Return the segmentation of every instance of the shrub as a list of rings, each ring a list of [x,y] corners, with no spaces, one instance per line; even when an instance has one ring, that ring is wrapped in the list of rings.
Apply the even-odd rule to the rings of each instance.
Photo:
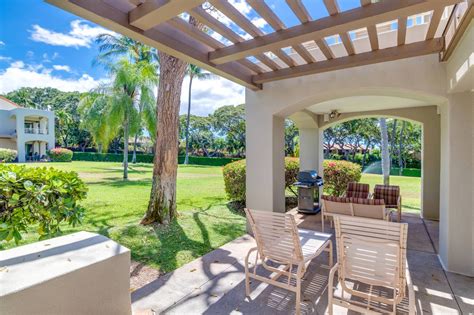
[[[87,189],[85,185],[75,172],[68,172],[46,167],[41,168],[27,167],[21,165],[5,164],[0,166],[0,241],[10,241],[14,239],[17,243],[22,238],[21,233],[27,232],[28,228],[35,225],[40,239],[61,234],[60,223],[65,222],[73,226],[81,222],[85,209],[78,202],[86,198]]]
[[[64,148],[53,148],[55,149],[51,149],[48,153],[48,155],[53,162],[71,162],[73,157],[73,153],[71,150]]]
[[[325,160],[323,163],[324,171],[324,188],[325,192],[335,196],[342,196],[346,189],[348,183],[352,181],[359,181],[361,177],[361,166],[357,164],[351,162],[345,161]]]
[[[105,153],[78,152],[77,152],[75,152],[72,160],[79,161],[85,161],[108,162],[123,162],[123,154]],[[189,156],[189,163],[195,165],[204,165],[219,166],[223,166],[229,163],[240,160],[240,159],[235,158],[211,157],[207,157]],[[150,154],[137,154],[136,158],[138,163],[153,163],[154,155]],[[184,162],[184,156],[178,156],[178,163],[181,164]],[[129,163],[132,158],[132,154],[129,154]]]
[[[0,148],[0,162],[12,162],[16,159],[17,155],[17,151],[9,149],[6,149]]]
[[[223,171],[224,180],[226,193],[229,199],[235,201],[244,201],[246,196],[245,197],[246,187],[246,164],[245,160],[240,160],[228,164],[224,166]],[[299,158],[285,157],[285,187],[286,189],[290,188],[292,184],[296,181],[299,168]]]

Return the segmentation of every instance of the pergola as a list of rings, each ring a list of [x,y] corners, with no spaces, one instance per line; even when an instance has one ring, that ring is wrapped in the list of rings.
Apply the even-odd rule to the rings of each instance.
[[[287,10],[291,10],[299,21],[296,25],[287,26],[269,3],[262,0],[239,1],[247,5],[270,26],[262,29],[234,5],[236,1],[214,0],[45,0],[70,12],[210,71],[246,87],[246,204],[248,208],[280,212],[285,211],[284,154],[284,120],[290,117],[299,127],[300,168],[322,171],[323,129],[340,121],[364,117],[393,117],[416,121],[423,125],[422,184],[422,218],[440,220],[438,257],[445,270],[474,276],[474,181],[474,105],[474,0],[360,0],[360,6],[343,11],[337,6],[345,0],[322,0],[329,14],[313,21],[309,1],[286,0]],[[187,23],[190,15],[205,26],[202,30]],[[338,119],[326,119],[329,112],[336,109],[342,114]]]
[[[329,16],[314,20],[301,0],[286,0],[287,4],[301,23],[288,28],[264,0],[247,0],[248,4],[274,31],[265,33],[227,0],[99,0],[47,0],[48,2],[116,31],[146,43],[172,55],[183,59],[254,90],[262,89],[262,83],[317,73],[440,52],[444,49],[443,32],[437,32],[445,7],[461,2],[461,0],[396,0],[384,1],[360,0],[360,7],[345,11],[341,11],[336,0],[323,0]],[[407,42],[407,21],[410,17],[425,13],[430,17],[429,27],[424,38]],[[395,46],[383,47],[379,44],[379,35],[387,30],[387,26],[398,30]],[[202,31],[187,23],[189,14],[205,26]],[[343,43],[345,51],[339,54],[328,44],[335,41]],[[354,43],[356,38],[366,38],[370,45],[369,50]],[[230,21],[246,33],[244,37],[222,21]]]

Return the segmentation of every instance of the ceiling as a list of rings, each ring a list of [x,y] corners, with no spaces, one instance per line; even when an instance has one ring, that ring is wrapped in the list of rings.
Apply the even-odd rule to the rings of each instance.
[[[379,110],[402,108],[434,105],[433,103],[429,103],[425,101],[411,99],[407,98],[388,96],[351,96],[322,102],[311,106],[306,109],[316,114],[327,114],[336,109],[340,113],[346,113]]]

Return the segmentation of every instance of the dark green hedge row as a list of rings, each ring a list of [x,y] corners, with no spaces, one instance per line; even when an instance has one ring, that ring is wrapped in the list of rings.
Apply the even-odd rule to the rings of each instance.
[[[123,162],[123,154],[105,153],[76,152],[74,152],[73,160],[78,161],[86,161],[109,162]],[[189,163],[195,165],[223,166],[239,159],[235,158],[219,158],[201,157],[189,156]],[[153,154],[137,154],[137,163],[153,163]],[[181,164],[184,162],[184,156],[178,156],[178,163]],[[129,161],[133,160],[132,159],[132,154],[129,154]]]
[[[402,176],[413,177],[421,177],[421,169],[411,168],[405,168],[404,170],[403,168]],[[365,170],[364,169],[364,173],[373,174],[382,174],[382,172],[381,168],[370,168]],[[390,173],[390,175],[394,176],[398,176],[399,174],[399,168],[392,167]]]

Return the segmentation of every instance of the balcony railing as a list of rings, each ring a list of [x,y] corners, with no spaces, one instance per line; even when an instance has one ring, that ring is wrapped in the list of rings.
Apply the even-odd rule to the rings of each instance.
[[[47,135],[48,133],[47,129],[36,128],[26,127],[25,130],[25,134],[38,134]]]
[[[472,17],[472,10],[474,10],[472,4],[470,5],[470,1],[466,0],[462,2],[455,5],[452,11],[444,31],[443,34],[445,41],[445,49],[441,53],[441,60],[445,61],[449,57],[452,52],[454,46],[456,45],[460,38],[459,34],[463,34],[458,30],[464,25],[465,28],[469,22],[469,9]]]

